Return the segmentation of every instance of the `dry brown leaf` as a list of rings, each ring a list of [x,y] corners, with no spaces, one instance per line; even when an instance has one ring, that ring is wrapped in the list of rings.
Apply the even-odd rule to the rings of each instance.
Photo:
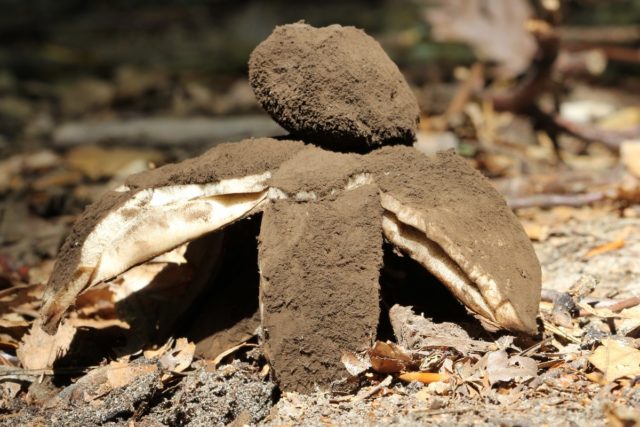
[[[354,353],[350,352],[344,352],[341,357],[341,361],[350,375],[355,376],[359,375],[367,370],[371,367],[370,361],[365,358],[361,357]]]
[[[394,373],[408,370],[412,367],[416,366],[410,354],[403,348],[395,344],[377,341],[369,352],[369,356],[372,368],[377,372],[385,374]]]
[[[625,239],[618,239],[613,241],[597,246],[588,251],[584,256],[585,260],[602,254],[605,253],[623,248],[625,244]]]
[[[631,106],[629,107],[623,108],[609,115],[598,122],[598,127],[610,130],[619,130],[632,129],[640,126],[640,107],[636,106]]]
[[[145,364],[132,364],[122,361],[113,361],[109,365],[97,368],[91,371],[63,391],[59,396],[66,397],[73,402],[90,402],[108,394],[112,390],[126,386],[141,376],[152,374],[158,370],[157,365],[153,363]]]
[[[41,329],[40,324],[34,324],[30,332],[24,338],[17,350],[17,356],[24,368],[35,370],[51,368],[54,362],[66,354],[74,337],[77,329],[66,323],[62,323],[58,329],[55,335],[50,335]]]
[[[130,383],[139,376],[155,371],[157,368],[154,364],[130,365],[126,362],[113,361],[107,367],[106,376],[108,380],[108,386],[112,389],[123,387]]]
[[[613,339],[607,339],[603,341],[603,345],[597,348],[588,359],[597,369],[604,373],[605,378],[607,382],[611,382],[623,377],[632,377],[640,374],[640,350],[635,349],[624,345]]]
[[[82,174],[74,170],[60,169],[51,172],[36,179],[31,185],[32,188],[37,191],[43,191],[52,187],[69,186],[74,186],[78,184],[82,181]]]
[[[546,225],[542,225],[531,221],[522,221],[525,231],[527,235],[531,240],[538,241],[545,241],[549,237],[550,233],[550,227]]]
[[[190,342],[185,338],[179,338],[175,343],[173,348],[162,356],[159,361],[161,366],[166,369],[173,372],[181,372],[188,368],[193,360],[195,349],[196,347],[194,343]]]
[[[509,357],[505,351],[501,350],[493,352],[487,354],[486,359],[486,368],[487,378],[492,385],[498,382],[504,382],[515,381],[521,383],[537,376],[537,366],[536,361],[528,357],[516,356]]]
[[[524,71],[529,65],[536,51],[536,42],[532,34],[527,31],[525,25],[532,13],[528,2],[524,0],[450,0],[440,1],[436,7],[429,8],[426,12],[426,17],[433,27],[433,35],[436,40],[463,42],[471,46],[481,59],[496,61],[500,65],[500,73],[505,77],[512,77]]]

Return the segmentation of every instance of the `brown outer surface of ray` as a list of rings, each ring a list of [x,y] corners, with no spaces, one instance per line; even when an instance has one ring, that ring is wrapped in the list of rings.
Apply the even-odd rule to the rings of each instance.
[[[282,164],[279,170],[275,172],[269,181],[269,185],[279,189],[292,196],[299,192],[312,193],[317,197],[321,198],[332,195],[336,195],[344,191],[350,178],[366,172],[360,155],[331,152],[314,146],[307,146]]]
[[[281,125],[297,137],[334,150],[364,152],[383,144],[410,143],[415,139],[419,114],[417,101],[397,66],[391,61],[378,42],[359,29],[337,25],[317,28],[301,23],[278,26],[269,37],[255,48],[249,60],[249,78],[257,98],[265,110]]]
[[[220,144],[197,157],[185,160],[179,163],[166,165],[159,168],[133,175],[126,180],[125,184],[132,189],[142,189],[159,187],[171,185],[202,184],[212,183],[231,178],[240,178],[269,171],[275,172],[281,164],[292,157],[305,146],[303,142],[290,140],[275,140],[271,138],[255,138],[237,142]]]
[[[460,157],[450,151],[427,156],[417,154],[415,149],[408,147],[385,147],[366,156],[368,169],[374,174],[375,181],[381,191],[392,196],[403,205],[419,211],[422,219],[432,231],[427,237],[439,244],[458,264],[467,275],[477,284],[479,274],[495,282],[501,295],[511,303],[525,326],[527,332],[535,332],[535,321],[540,300],[541,278],[541,269],[530,241],[519,222],[502,197],[479,172],[472,168]]]
[[[94,230],[96,225],[111,212],[121,206],[138,192],[144,189],[172,185],[197,184],[211,183],[225,179],[243,177],[275,170],[283,162],[295,154],[305,146],[300,141],[279,141],[268,138],[244,140],[240,142],[221,144],[199,156],[176,164],[172,164],[131,176],[125,181],[131,190],[123,193],[110,191],[98,201],[88,207],[75,223],[59,252],[53,271],[46,288],[41,316],[44,322],[44,329],[51,333],[55,332],[60,317],[82,289],[67,289],[69,285],[77,275],[83,273],[79,265],[82,246],[88,235]]]
[[[379,272],[382,262],[381,208],[377,188],[373,185],[365,185],[350,191],[344,192],[333,200],[324,200],[312,203],[296,203],[289,200],[276,201],[264,210],[260,237],[261,305],[263,330],[265,337],[265,353],[273,367],[278,382],[284,390],[312,392],[316,384],[325,385],[347,373],[339,360],[345,350],[357,351],[369,348],[374,339],[379,315]]]

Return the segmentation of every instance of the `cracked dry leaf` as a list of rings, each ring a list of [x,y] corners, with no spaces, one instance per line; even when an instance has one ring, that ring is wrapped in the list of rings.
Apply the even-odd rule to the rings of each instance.
[[[196,346],[185,338],[179,338],[175,343],[172,349],[168,351],[160,357],[159,362],[162,367],[173,372],[181,372],[189,367],[193,359]]]
[[[521,383],[531,379],[537,376],[537,365],[534,359],[521,356],[509,356],[504,350],[492,352],[487,354],[485,359],[487,379],[491,385],[501,382],[508,382],[513,381]]]
[[[399,345],[390,342],[386,342],[377,341],[369,352],[369,357],[372,368],[377,372],[384,374],[397,373],[417,368],[418,364],[416,360],[413,359],[412,355]]]
[[[606,381],[611,382],[623,377],[632,377],[640,375],[640,350],[624,345],[613,339],[606,339],[601,346],[596,349],[588,359],[595,367],[603,373]]]
[[[28,334],[23,337],[23,340],[17,350],[17,356],[24,368],[33,370],[46,369],[52,367],[54,362],[66,354],[74,337],[76,332],[76,328],[66,323],[62,323],[54,335],[50,335],[42,329],[39,323],[36,323]]]

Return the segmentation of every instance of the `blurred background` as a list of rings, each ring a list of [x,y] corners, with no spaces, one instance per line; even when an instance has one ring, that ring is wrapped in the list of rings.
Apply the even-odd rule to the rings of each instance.
[[[247,60],[252,49],[278,25],[303,20],[317,27],[334,23],[358,26],[378,40],[409,80],[423,111],[417,148],[426,153],[453,148],[489,177],[515,208],[589,205],[606,202],[625,215],[636,215],[638,192],[634,179],[640,175],[640,0],[572,0],[312,1],[95,0],[2,0],[0,18],[0,238],[3,267],[11,272],[53,257],[71,222],[83,207],[129,174],[198,154],[219,142],[285,133],[259,107],[247,82]],[[541,237],[545,228],[529,229],[532,238]]]

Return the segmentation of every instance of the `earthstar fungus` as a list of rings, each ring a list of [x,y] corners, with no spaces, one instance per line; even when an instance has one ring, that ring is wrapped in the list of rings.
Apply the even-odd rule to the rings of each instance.
[[[47,287],[41,315],[42,327],[52,334],[79,293],[179,245],[253,215],[262,214],[259,242],[260,306],[263,348],[281,387],[286,390],[311,391],[317,385],[325,386],[346,373],[340,362],[341,352],[367,349],[375,339],[379,316],[379,274],[383,261],[383,238],[431,272],[472,312],[490,326],[534,334],[540,293],[540,268],[531,245],[518,220],[486,179],[450,151],[428,157],[400,143],[411,144],[416,131],[418,106],[398,70],[376,42],[359,30],[337,26],[318,29],[299,23],[279,27],[250,57],[250,79],[258,98],[268,112],[295,135],[307,142],[263,138],[219,145],[198,157],[135,175],[87,209],[66,239]],[[365,53],[348,58],[344,53],[359,49]],[[363,94],[373,88],[373,100]]]

